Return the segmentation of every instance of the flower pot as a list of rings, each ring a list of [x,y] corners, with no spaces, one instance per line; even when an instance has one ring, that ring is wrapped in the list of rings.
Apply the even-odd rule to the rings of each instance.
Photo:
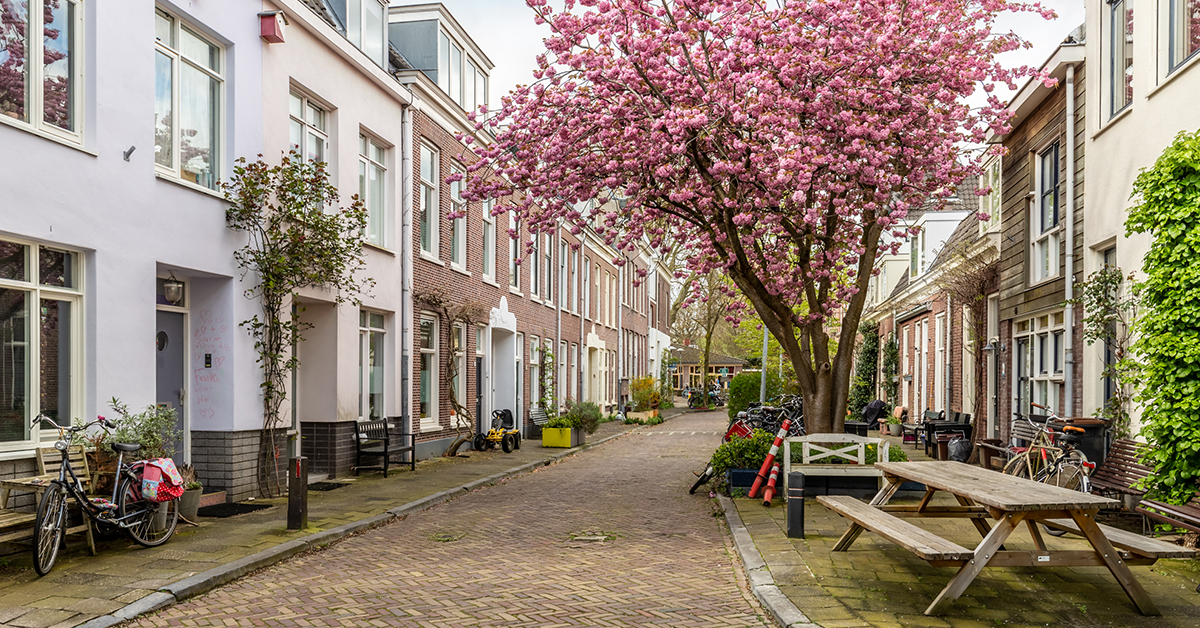
[[[898,436],[902,435],[902,424],[897,423],[895,424],[887,424],[888,434],[892,436]]]
[[[190,521],[195,522],[196,521],[199,504],[203,488],[187,489],[179,499],[179,513],[181,517]]]
[[[571,448],[584,444],[586,436],[583,430],[578,428],[554,428],[542,427],[542,447]]]

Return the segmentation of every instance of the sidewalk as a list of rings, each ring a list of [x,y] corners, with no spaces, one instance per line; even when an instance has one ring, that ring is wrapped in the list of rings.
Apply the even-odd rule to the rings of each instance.
[[[332,481],[347,485],[332,491],[309,491],[309,528],[296,531],[286,530],[286,497],[253,501],[271,508],[226,519],[201,518],[199,528],[181,524],[171,540],[159,548],[141,548],[125,537],[97,543],[98,556],[89,555],[82,535],[69,535],[52,573],[39,579],[33,570],[29,551],[0,559],[0,625],[27,628],[66,628],[83,624],[90,628],[113,625],[136,615],[206,591],[238,577],[307,550],[323,547],[341,538],[450,499],[474,489],[531,471],[626,433],[639,426],[605,422],[583,447],[566,450],[541,447],[539,442],[523,441],[521,449],[507,455],[498,450],[468,453],[467,457],[433,459],[418,463],[416,473],[404,469],[391,471],[385,480],[378,471]],[[677,416],[683,409],[667,410],[668,416]]]
[[[1134,575],[1164,614],[1160,617],[1142,617],[1109,572],[1104,567],[1018,568],[987,568],[942,617],[928,617],[922,613],[955,573],[953,568],[936,568],[905,550],[870,533],[864,533],[850,551],[835,553],[831,550],[850,523],[811,499],[805,500],[805,539],[787,539],[786,507],[763,508],[761,500],[722,498],[733,536],[757,596],[784,627],[819,626],[827,628],[857,626],[883,628],[918,626],[954,628],[982,628],[986,626],[1067,626],[1082,628],[1095,626],[1192,627],[1200,625],[1200,562],[1191,559],[1160,560],[1152,566],[1131,567]],[[951,519],[922,519],[920,526],[968,548],[979,542],[978,533],[966,521]],[[1090,549],[1082,538],[1044,536],[1050,549]],[[1028,535],[1017,534],[1007,543],[1017,549],[1033,549]],[[915,459],[926,459],[910,447],[904,449]],[[918,500],[895,498],[892,503],[914,502]],[[947,506],[955,502],[946,496]]]

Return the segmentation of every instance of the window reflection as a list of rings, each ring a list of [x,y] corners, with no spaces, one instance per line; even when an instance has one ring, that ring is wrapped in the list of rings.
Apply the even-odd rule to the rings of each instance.
[[[27,353],[29,341],[28,333],[27,292],[0,288],[0,442],[27,440],[29,364]]]

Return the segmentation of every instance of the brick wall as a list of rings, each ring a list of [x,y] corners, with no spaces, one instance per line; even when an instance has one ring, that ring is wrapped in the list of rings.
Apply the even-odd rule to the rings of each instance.
[[[352,474],[356,455],[356,421],[346,422],[301,422],[302,439],[301,444],[302,455],[308,458],[310,474],[327,473],[331,477],[340,477]]]
[[[227,502],[235,502],[258,496],[259,492],[256,476],[260,439],[260,430],[230,432],[198,431],[192,430],[192,461],[198,477],[205,487],[205,492],[225,491]],[[280,456],[278,468],[279,482],[286,492],[287,454],[287,445],[285,433],[277,430],[274,437],[276,450]],[[267,467],[273,485],[275,481],[276,467],[272,464]]]

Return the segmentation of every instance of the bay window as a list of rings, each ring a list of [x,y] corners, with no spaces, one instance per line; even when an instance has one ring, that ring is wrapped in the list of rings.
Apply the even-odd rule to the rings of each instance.
[[[158,170],[173,177],[211,189],[216,189],[220,171],[220,136],[222,112],[223,66],[223,50],[198,34],[173,15],[159,9],[156,13],[155,96],[155,162]]]
[[[82,0],[25,0],[18,2],[0,2],[0,120],[20,122],[53,135],[80,142],[80,108],[82,9]],[[28,63],[27,59],[41,59],[42,63]],[[31,37],[29,33],[41,33],[41,37]]]
[[[27,444],[36,439],[37,432],[30,429],[30,420],[40,412],[61,424],[68,424],[82,413],[81,345],[82,256],[78,253],[42,245],[0,240],[0,451],[9,443]]]

